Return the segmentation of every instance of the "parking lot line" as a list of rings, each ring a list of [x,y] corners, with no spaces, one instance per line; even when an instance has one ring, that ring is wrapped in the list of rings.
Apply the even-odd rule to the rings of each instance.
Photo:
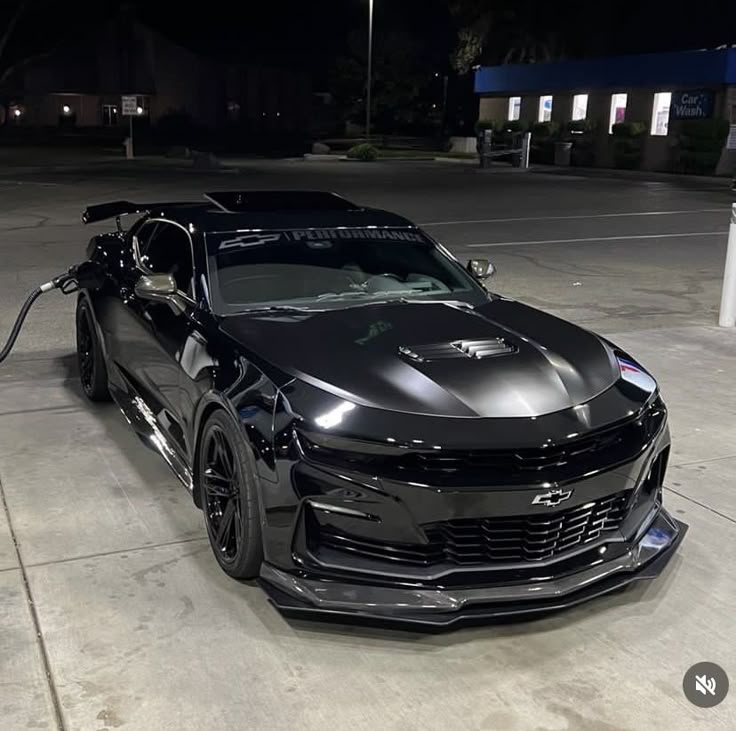
[[[461,248],[481,248],[510,246],[533,245],[561,243],[578,243],[604,241],[637,240],[652,239],[662,239],[692,237],[725,236],[729,232],[725,231],[697,232],[672,233],[616,236],[594,237],[559,239],[516,241],[497,242],[487,243],[466,244]]]
[[[678,215],[708,213],[722,213],[728,209],[724,208],[715,208],[684,210],[662,211],[628,212],[555,216],[519,217],[443,221],[418,223],[421,227],[437,226],[468,225],[491,223],[503,223],[537,221],[568,220],[578,220],[607,218]]]

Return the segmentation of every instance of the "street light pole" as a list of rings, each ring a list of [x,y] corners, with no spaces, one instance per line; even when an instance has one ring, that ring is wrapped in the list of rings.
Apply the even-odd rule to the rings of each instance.
[[[441,130],[441,134],[443,134],[445,130],[447,123],[447,111],[448,91],[448,87],[449,77],[446,73],[443,78],[443,94],[442,113]]]
[[[366,139],[369,140],[371,131],[371,101],[372,79],[372,47],[373,25],[373,0],[369,0],[369,15],[368,38],[367,84],[366,101]]]

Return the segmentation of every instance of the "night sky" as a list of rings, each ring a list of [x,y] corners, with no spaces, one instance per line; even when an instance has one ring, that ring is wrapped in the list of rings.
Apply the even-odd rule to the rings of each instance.
[[[327,83],[329,69],[345,49],[350,32],[365,30],[368,0],[246,0],[240,2],[213,0],[203,3],[163,0],[137,0],[129,3],[141,19],[182,44],[214,56],[298,66],[312,71],[317,86]],[[534,0],[518,0],[512,3],[488,0],[488,5],[499,9],[511,7],[515,18],[506,21],[508,27],[485,50],[484,62],[494,62],[504,54],[508,37],[518,32],[541,38],[553,35],[560,40],[566,56],[575,58],[626,53],[701,48],[736,42],[736,0],[631,0],[625,3],[602,3],[591,0],[545,3]],[[111,0],[27,0],[29,8],[8,46],[6,56],[16,56],[57,43],[62,35],[75,35],[111,16],[122,3]],[[420,40],[426,65],[450,67],[448,60],[457,32],[444,0],[375,0],[375,22],[376,44],[387,30],[403,30]],[[19,0],[0,0],[0,30]]]

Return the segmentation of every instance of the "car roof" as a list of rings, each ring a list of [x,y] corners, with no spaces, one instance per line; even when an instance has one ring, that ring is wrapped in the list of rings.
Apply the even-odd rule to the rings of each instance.
[[[204,233],[259,229],[325,228],[342,227],[356,228],[371,227],[384,227],[415,228],[414,224],[406,218],[383,210],[359,206],[336,194],[317,191],[222,191],[205,194],[205,202],[181,202],[153,204],[147,209],[150,217],[171,219],[186,226],[190,225]]]

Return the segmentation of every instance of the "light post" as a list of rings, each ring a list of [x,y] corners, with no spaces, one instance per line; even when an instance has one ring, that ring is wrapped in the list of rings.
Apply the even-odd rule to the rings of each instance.
[[[446,73],[443,77],[443,98],[442,111],[441,134],[444,133],[447,122],[447,111],[448,91],[448,87],[449,77]]]
[[[371,125],[371,99],[372,77],[372,47],[373,25],[373,0],[369,0],[369,14],[368,37],[367,77],[366,108],[366,139],[370,141]]]

